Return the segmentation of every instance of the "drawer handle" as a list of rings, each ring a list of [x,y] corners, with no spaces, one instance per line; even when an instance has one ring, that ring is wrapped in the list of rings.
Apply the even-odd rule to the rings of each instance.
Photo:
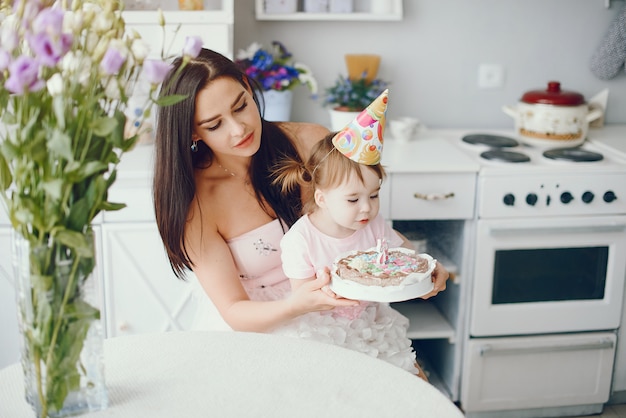
[[[453,198],[455,193],[451,192],[450,193],[444,194],[430,194],[414,193],[414,198],[419,199],[430,201],[439,200],[443,200],[451,198]]]
[[[586,350],[609,349],[614,347],[614,342],[609,339],[604,339],[593,342],[580,344],[544,346],[529,347],[523,348],[496,348],[489,344],[481,346],[479,350],[481,356],[496,355],[510,355],[529,354],[549,352],[578,351]]]

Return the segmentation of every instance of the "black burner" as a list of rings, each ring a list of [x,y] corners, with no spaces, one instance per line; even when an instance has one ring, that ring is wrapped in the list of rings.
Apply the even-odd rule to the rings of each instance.
[[[497,150],[489,150],[491,151],[486,151],[480,154],[481,157],[489,160],[505,162],[512,163],[518,163],[529,162],[530,158],[525,154],[517,152]]]
[[[461,139],[465,142],[474,145],[485,145],[494,148],[502,148],[515,147],[519,145],[518,141],[512,138],[507,137],[488,134],[473,134],[467,135]]]
[[[561,148],[559,149],[554,149],[548,150],[543,153],[543,156],[554,160],[558,160],[574,162],[592,162],[599,161],[603,159],[603,155],[602,154],[586,150],[579,148]]]

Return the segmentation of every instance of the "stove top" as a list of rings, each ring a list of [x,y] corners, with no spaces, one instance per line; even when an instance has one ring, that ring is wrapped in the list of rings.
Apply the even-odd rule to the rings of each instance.
[[[527,172],[538,173],[551,173],[556,174],[573,172],[598,173],[610,171],[626,172],[626,158],[607,151],[588,141],[577,147],[571,148],[563,148],[545,149],[528,146],[505,134],[495,133],[468,133],[453,142],[480,165],[479,175],[501,174],[508,173],[514,174]]]
[[[451,141],[479,165],[476,197],[478,218],[517,218],[563,216],[600,216],[626,213],[626,155],[615,153],[599,144],[588,141],[577,147],[547,149],[532,147],[517,141],[512,134],[476,132],[463,135]]]

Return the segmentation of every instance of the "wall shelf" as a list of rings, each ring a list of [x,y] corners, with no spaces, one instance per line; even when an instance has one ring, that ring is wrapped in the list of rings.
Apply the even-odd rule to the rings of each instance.
[[[384,0],[389,7],[389,11],[384,13],[382,12],[370,11],[370,3],[360,6],[356,4],[353,12],[349,13],[313,13],[298,9],[295,13],[265,13],[265,0],[255,0],[256,20],[287,21],[399,21],[403,19],[403,9],[402,0]],[[357,1],[354,3],[363,3]]]

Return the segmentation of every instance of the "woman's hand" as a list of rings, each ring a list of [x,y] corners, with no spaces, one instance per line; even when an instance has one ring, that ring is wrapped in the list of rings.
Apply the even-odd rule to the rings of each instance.
[[[318,271],[315,278],[308,280],[294,288],[290,297],[294,310],[300,314],[316,311],[321,311],[330,310],[336,307],[358,306],[359,302],[354,300],[346,299],[335,294],[329,287],[331,277],[328,267]]]
[[[433,290],[429,293],[423,296],[422,295],[422,299],[427,299],[432,297],[436,295],[440,292],[446,290],[446,283],[449,277],[449,273],[441,263],[437,261],[436,266],[432,274],[432,280],[434,284]]]

